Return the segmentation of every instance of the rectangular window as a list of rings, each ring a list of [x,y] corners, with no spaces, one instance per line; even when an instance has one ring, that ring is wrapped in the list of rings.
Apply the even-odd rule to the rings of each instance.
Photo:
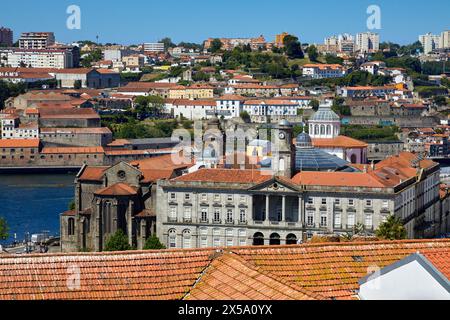
[[[382,208],[387,209],[389,208],[389,201],[387,200],[383,200],[382,203]]]
[[[327,199],[326,198],[322,198],[321,200],[321,204],[324,205],[328,204],[327,203]]]
[[[215,202],[219,202],[220,200],[220,195],[219,194],[215,194],[214,196],[214,200]]]
[[[221,241],[220,243],[220,238],[214,238],[213,242],[213,246],[216,247],[220,247]]]
[[[239,246],[246,246],[247,244],[246,239],[241,238],[240,240],[239,238]]]
[[[365,219],[365,224],[366,228],[367,228],[371,229],[373,226],[373,215],[371,214],[366,214]]]
[[[227,223],[233,223],[234,219],[233,221],[233,211],[232,209],[228,209],[227,212],[227,217],[226,219]]]
[[[176,193],[170,193],[170,195],[169,199],[172,200],[176,200]]]
[[[342,223],[341,219],[341,215],[340,213],[336,213],[335,216],[335,223],[334,221],[335,228],[340,228]]]
[[[355,215],[353,213],[349,213],[351,214],[348,214],[348,223],[347,223],[349,228],[353,228],[355,224]]]
[[[228,247],[232,247],[233,245],[233,239],[231,238],[227,238],[227,241],[226,246]]]
[[[241,211],[240,209],[240,223],[245,223],[247,222],[246,215],[246,210],[242,209]]]
[[[202,194],[201,197],[202,202],[203,201],[207,201],[207,194]]]
[[[310,226],[314,226],[314,212],[307,212],[307,225]]]
[[[340,199],[335,199],[334,203],[336,204],[334,205],[340,205],[341,203]]]
[[[245,204],[246,202],[246,197],[244,196],[240,196],[240,203]]]
[[[201,222],[207,222],[208,220],[208,209],[204,208],[203,210],[202,208],[201,215]]]
[[[220,209],[215,209],[214,212],[214,222],[219,222],[221,221],[220,214]]]
[[[185,200],[188,201],[190,200],[190,194],[186,193],[184,197]]]
[[[200,242],[201,248],[205,248],[209,246],[208,245],[207,237],[202,237],[201,240],[201,244]]]
[[[348,206],[349,206],[353,207],[355,204],[354,199],[349,199],[348,202]]]
[[[321,222],[320,220],[321,227],[327,227],[327,214],[325,213],[326,214],[321,214]]]
[[[175,221],[177,218],[177,208],[175,207],[170,207],[169,216],[169,218],[173,221]]]
[[[311,196],[310,199],[309,197],[307,203],[313,205],[314,204],[314,200]]]
[[[227,201],[230,202],[234,201],[233,200],[233,195],[228,195],[227,197]]]
[[[190,207],[185,207],[184,212],[184,217],[185,221],[190,221],[192,218],[192,208]]]
[[[372,200],[366,200],[366,207],[372,207]]]

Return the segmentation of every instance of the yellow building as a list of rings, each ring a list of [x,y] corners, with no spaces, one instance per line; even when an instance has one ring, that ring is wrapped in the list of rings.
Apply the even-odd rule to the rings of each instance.
[[[190,86],[178,86],[174,87],[169,90],[169,98],[172,99],[212,99],[214,96],[214,89],[212,86],[205,84],[194,84]]]
[[[281,34],[276,35],[275,42],[275,46],[278,47],[284,47],[284,41],[285,37],[289,35],[289,34],[290,33],[284,32]]]

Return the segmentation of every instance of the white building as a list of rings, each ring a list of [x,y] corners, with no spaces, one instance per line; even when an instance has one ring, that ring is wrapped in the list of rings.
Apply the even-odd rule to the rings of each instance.
[[[307,64],[303,66],[303,76],[310,77],[314,79],[333,78],[337,78],[345,76],[345,72],[343,67],[338,64]]]
[[[156,53],[160,52],[164,52],[165,50],[165,48],[164,43],[144,43],[144,52],[156,52]]]
[[[356,36],[356,43],[357,49],[361,52],[366,53],[375,52],[379,51],[380,39],[379,34],[368,32],[364,32],[366,33],[358,33]]]
[[[45,49],[55,44],[55,37],[53,32],[26,32],[21,34],[19,41],[19,47],[22,49]]]
[[[440,48],[443,49],[450,48],[450,30],[448,30],[441,33],[440,42]]]
[[[1,139],[39,139],[39,127],[37,123],[24,124],[24,125],[19,124],[19,117],[13,115],[9,115],[4,117],[0,119],[1,125]]]
[[[450,287],[448,275],[448,262],[450,258],[450,250],[441,249],[437,249],[436,252],[431,251],[423,254],[418,253],[411,255],[400,261],[380,270],[374,265],[372,274],[360,280],[359,298],[362,300],[450,300]]]
[[[73,68],[73,62],[74,58],[71,50],[59,49],[30,49],[9,48],[5,49],[0,49],[0,56],[5,66],[12,67],[20,67],[22,66],[34,68],[52,68],[56,69]]]
[[[438,35],[434,35],[430,33],[426,33],[428,34],[418,36],[421,43],[424,49],[424,54],[427,55],[431,53],[435,50],[440,48],[441,37]]]

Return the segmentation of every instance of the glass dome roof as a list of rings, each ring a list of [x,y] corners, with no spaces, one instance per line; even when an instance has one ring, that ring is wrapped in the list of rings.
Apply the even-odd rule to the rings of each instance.
[[[316,113],[311,117],[310,121],[340,121],[340,118],[335,112],[331,110],[331,106],[329,105],[321,105]]]
[[[301,133],[297,138],[297,142],[295,160],[295,167],[296,171],[340,171],[348,167],[349,163],[348,162],[326,152],[320,149],[315,148],[312,146],[312,142],[310,136],[305,133]]]

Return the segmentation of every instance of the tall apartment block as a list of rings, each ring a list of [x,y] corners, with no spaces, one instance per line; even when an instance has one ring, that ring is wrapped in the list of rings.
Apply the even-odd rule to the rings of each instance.
[[[3,27],[0,27],[0,45],[2,45],[10,47],[13,45],[13,32],[11,29]]]
[[[356,36],[356,42],[357,48],[359,51],[364,53],[375,52],[379,51],[380,43],[380,39],[379,34],[368,32],[364,32],[366,33],[358,33]]]
[[[19,47],[22,49],[45,49],[55,44],[55,37],[53,32],[27,32],[21,34],[19,41]]]

